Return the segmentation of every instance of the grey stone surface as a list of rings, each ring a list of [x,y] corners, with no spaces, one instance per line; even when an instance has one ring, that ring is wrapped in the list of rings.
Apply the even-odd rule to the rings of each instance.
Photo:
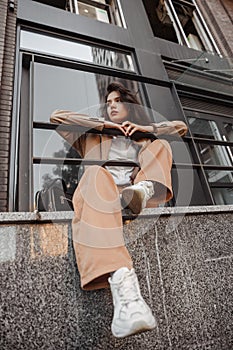
[[[157,318],[158,326],[154,331],[143,333],[119,340],[112,336],[110,328],[113,310],[110,291],[104,290],[85,292],[80,289],[79,280],[72,243],[70,221],[59,222],[25,223],[3,223],[0,227],[0,274],[1,288],[0,325],[0,350],[70,349],[146,349],[165,350],[169,349],[208,350],[233,350],[233,320],[232,316],[233,306],[232,288],[233,276],[232,267],[233,247],[232,224],[233,219],[232,212],[201,212],[175,216],[161,215],[155,218],[135,220],[124,226],[125,239],[129,250],[133,258],[135,268],[138,275],[143,295],[152,308]]]

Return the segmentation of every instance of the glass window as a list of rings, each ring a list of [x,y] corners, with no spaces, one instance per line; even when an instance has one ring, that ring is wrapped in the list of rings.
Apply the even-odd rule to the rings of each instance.
[[[67,189],[67,193],[72,195],[80,179],[83,172],[83,168],[78,165],[56,164],[34,164],[33,167],[33,203],[32,208],[35,207],[35,196],[36,192],[47,186],[53,179],[60,178],[64,179]]]
[[[34,157],[47,157],[64,158],[69,156],[70,149],[70,145],[66,141],[62,139],[56,131],[52,130],[33,129],[33,153]],[[78,153],[74,151],[71,156],[74,156],[79,157]]]
[[[50,122],[50,116],[55,109],[71,110],[97,117],[101,117],[101,108],[104,101],[107,87],[111,81],[120,81],[131,90],[138,92],[139,99],[142,100],[142,84],[135,81],[104,75],[97,73],[92,73],[40,63],[32,62],[30,67],[31,73],[31,90],[30,88],[31,113],[34,124],[32,139],[32,155],[33,159],[32,174],[32,201],[34,204],[35,193],[46,186],[51,180],[61,176],[64,179],[68,189],[73,192],[82,175],[83,167],[78,164],[66,164],[66,160],[81,158],[78,152],[54,130],[49,130]]]
[[[226,134],[228,140],[232,142],[233,142],[233,125],[228,123],[224,123],[224,127]]]
[[[216,123],[214,121],[205,119],[192,117],[188,117],[190,131],[192,132],[193,136],[202,138],[206,138],[218,140],[222,140],[221,134],[218,128]]]
[[[92,18],[103,22],[110,23],[110,17],[109,17],[107,9],[98,8],[98,7],[87,4],[80,1],[77,1],[78,14]]]
[[[32,95],[32,101],[33,105],[32,110],[33,121],[49,122],[49,117],[55,109],[64,109],[76,111],[80,113],[87,114],[93,116],[100,116],[100,104],[104,102],[107,85],[113,80],[122,80],[117,78],[112,78],[111,76],[103,75],[96,73],[90,73],[67,68],[48,65],[40,63],[34,63],[32,80],[33,84]],[[131,89],[138,91],[140,86],[134,81],[127,81],[127,86]]]
[[[126,28],[126,25],[122,11],[120,1],[118,0],[80,0],[82,1],[74,0],[65,0],[61,1],[53,0],[33,0],[33,1],[41,3],[74,13],[80,15],[95,19],[102,22],[109,23],[122,27]]]
[[[197,142],[197,147],[199,151],[199,154],[203,164],[207,164],[212,165],[210,164],[221,165],[231,165],[232,163],[227,147],[213,144],[209,143],[201,143]],[[222,141],[224,140],[224,136],[221,132],[215,121],[199,118],[192,117],[188,117],[189,124],[190,126],[190,130],[194,137],[217,140]]]
[[[233,188],[225,188],[217,189],[219,188],[214,188],[213,187],[212,192],[214,196],[215,202],[218,205],[223,205],[232,204],[233,202]]]
[[[222,165],[230,166],[233,164],[232,163],[228,154],[225,146],[214,145],[210,144],[204,144],[198,143],[197,146],[199,150],[200,157],[202,161],[203,164],[208,165]]]
[[[216,170],[207,170],[206,173],[208,180],[211,183],[219,182],[222,183],[233,183],[233,171],[229,171],[225,170],[224,171]]]
[[[80,1],[76,0],[67,0],[67,10],[73,13],[91,18],[102,22],[109,23],[117,25],[121,27],[126,27],[121,8],[119,0],[100,0],[102,1],[94,0],[87,0],[89,1],[84,0]]]
[[[189,0],[158,0],[157,2],[149,0],[143,0],[153,31],[155,36],[184,45],[197,50],[203,50],[220,53],[210,32],[207,27],[199,9],[197,6],[195,1]]]
[[[67,40],[52,36],[45,35],[27,31],[21,31],[20,38],[20,47],[22,50],[26,50],[43,53],[60,57],[65,57],[76,60],[88,62],[96,64],[113,68],[118,68],[131,71],[135,71],[133,64],[132,58],[130,54],[111,50],[100,47],[92,46],[72,40]]]
[[[226,143],[233,141],[233,125],[230,123],[224,122],[223,117],[212,116],[216,120],[211,120],[211,115],[207,116],[205,113],[205,118],[201,118],[201,113],[194,113],[193,111],[192,115],[186,115],[189,123],[189,128],[196,144],[196,149],[203,167],[205,175],[209,185],[209,190],[211,193],[215,204],[221,205],[226,204],[233,204],[233,190],[232,186],[233,180],[233,172],[232,170],[233,160],[232,147]],[[207,139],[204,143],[199,139]],[[216,141],[220,141],[221,145],[216,143]],[[211,169],[207,168],[211,165]]]

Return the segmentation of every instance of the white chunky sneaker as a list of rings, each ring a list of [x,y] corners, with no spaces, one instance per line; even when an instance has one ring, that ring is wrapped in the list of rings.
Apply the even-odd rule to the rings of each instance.
[[[154,194],[154,186],[152,181],[142,181],[131,186],[127,187],[122,191],[122,195],[123,205],[128,207],[134,214],[139,214],[146,206],[147,202]]]
[[[154,329],[156,325],[156,322],[151,310],[144,300],[141,295],[140,289],[137,277],[134,269],[129,270],[128,268],[124,267],[115,272],[109,280],[111,290],[113,299],[114,309],[114,314],[111,327],[112,332],[115,337],[121,338],[140,332]]]

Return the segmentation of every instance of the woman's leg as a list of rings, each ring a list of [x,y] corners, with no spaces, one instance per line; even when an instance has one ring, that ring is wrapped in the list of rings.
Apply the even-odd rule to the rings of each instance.
[[[108,279],[110,272],[115,271],[124,266],[132,269],[132,260],[124,244],[121,208],[118,190],[110,173],[102,167],[96,166],[90,166],[85,172],[74,194],[73,200],[75,215],[72,224],[74,249],[80,275],[82,288],[87,290],[103,288],[109,286]]]
[[[146,207],[148,200],[150,200],[150,206],[154,207],[171,199],[173,194],[172,193],[171,177],[172,155],[171,149],[167,141],[163,140],[155,140],[139,153],[140,170],[135,177],[133,186],[126,187],[122,192],[123,203],[127,207],[135,214],[139,214],[142,209]]]
[[[135,184],[142,181],[153,181],[155,193],[154,194],[154,200],[160,203],[165,202],[171,199],[173,195],[172,188],[171,176],[172,158],[172,153],[171,148],[169,144],[166,140],[155,140],[146,147],[143,151],[139,153],[139,161],[141,169],[140,170],[135,178],[134,182]]]
[[[111,286],[111,290],[114,304],[114,314],[111,327],[113,335],[117,337],[124,337],[142,331],[154,329],[156,324],[155,319],[149,307],[143,299],[135,272],[132,268],[132,261],[124,244],[121,211],[121,207],[118,190],[110,173],[103,168],[97,166],[93,166],[88,168],[84,174],[74,195],[73,199],[75,214],[73,221],[73,239],[76,257],[80,274],[82,288],[88,290],[101,288]],[[110,278],[110,272],[115,272]]]

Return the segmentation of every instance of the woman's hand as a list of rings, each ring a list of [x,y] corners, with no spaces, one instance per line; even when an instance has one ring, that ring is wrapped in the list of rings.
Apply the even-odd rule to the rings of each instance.
[[[120,130],[125,136],[127,136],[126,131],[123,125],[124,124],[120,124],[114,123],[110,121],[105,121],[104,123],[104,127],[107,128],[112,128]]]
[[[140,125],[133,123],[129,121],[126,121],[122,123],[122,127],[124,128],[125,134],[126,136],[130,136],[137,131],[146,132],[154,132],[154,130],[153,126],[149,125]]]
[[[154,130],[153,126],[149,125],[140,125],[133,123],[129,121],[126,121],[121,124],[117,124],[110,121],[105,121],[104,123],[104,127],[107,128],[112,128],[120,130],[125,136],[130,136],[137,131],[146,132],[154,132]]]

